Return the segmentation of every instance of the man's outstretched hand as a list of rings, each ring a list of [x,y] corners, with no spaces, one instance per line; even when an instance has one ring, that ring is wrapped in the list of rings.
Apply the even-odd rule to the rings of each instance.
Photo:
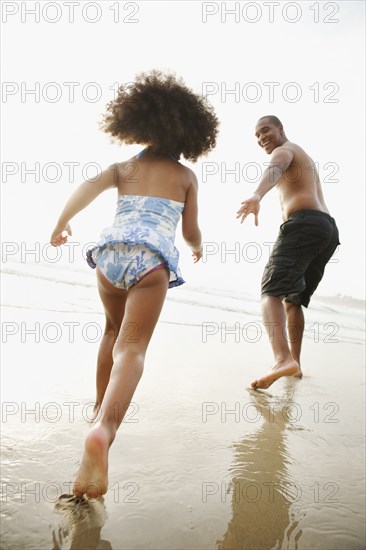
[[[249,214],[254,214],[255,225],[258,226],[258,215],[260,207],[260,195],[255,194],[249,198],[241,203],[241,207],[237,213],[237,218],[241,218],[240,223],[244,223],[243,222]]]

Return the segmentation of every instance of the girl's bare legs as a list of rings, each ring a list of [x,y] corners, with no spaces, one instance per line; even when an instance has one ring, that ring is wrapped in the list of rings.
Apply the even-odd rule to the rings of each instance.
[[[97,360],[96,389],[96,400],[94,408],[94,419],[97,418],[104,395],[109,382],[111,370],[113,365],[113,348],[119,333],[124,314],[127,292],[122,290],[117,289],[102,275],[97,266],[97,274],[98,290],[104,306],[106,319],[105,320],[105,327],[103,337],[99,348]]]
[[[113,348],[113,363],[108,384],[101,404],[98,421],[88,434],[85,440],[85,448],[80,468],[75,480],[73,490],[74,494],[78,496],[85,494],[92,499],[106,493],[108,486],[108,452],[132,398],[143,371],[146,350],[159,317],[165,298],[168,287],[168,273],[166,269],[158,269],[147,276],[129,290],[126,295],[124,314],[117,340]],[[111,295],[115,290],[117,298],[121,295],[119,290],[115,288],[99,273],[98,277],[103,278],[103,286],[108,286],[106,294],[101,288],[101,295],[105,309],[113,315],[111,306],[113,302]]]

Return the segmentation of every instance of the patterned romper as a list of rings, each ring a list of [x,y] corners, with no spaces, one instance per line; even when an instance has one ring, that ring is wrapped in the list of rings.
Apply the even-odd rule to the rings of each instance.
[[[99,243],[87,252],[87,262],[93,269],[97,266],[103,274],[115,287],[126,290],[137,283],[148,274],[159,268],[166,268],[170,271],[169,288],[180,285],[185,282],[181,276],[178,265],[179,253],[174,244],[176,228],[184,208],[184,203],[160,197],[132,195],[119,195],[116,215],[113,225],[103,230]]]

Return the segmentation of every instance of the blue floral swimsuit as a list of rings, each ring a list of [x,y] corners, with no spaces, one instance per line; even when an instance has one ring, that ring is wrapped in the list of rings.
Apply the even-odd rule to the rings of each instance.
[[[106,278],[116,287],[126,290],[137,283],[148,274],[159,268],[166,268],[170,271],[169,288],[180,285],[185,282],[181,276],[178,265],[179,253],[174,245],[175,231],[184,208],[184,203],[161,197],[130,195],[119,195],[116,214],[113,226],[107,228],[102,231],[100,242],[87,252],[87,262],[93,269],[97,266]]]

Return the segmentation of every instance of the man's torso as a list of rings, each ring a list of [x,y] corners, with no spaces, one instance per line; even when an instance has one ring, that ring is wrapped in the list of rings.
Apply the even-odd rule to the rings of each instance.
[[[282,147],[289,148],[293,155],[293,159],[290,165],[284,172],[282,177],[277,184],[280,195],[280,199],[283,218],[285,222],[291,214],[299,210],[318,210],[324,212],[329,213],[324,200],[317,170],[314,162],[300,146],[290,142],[286,142]]]

